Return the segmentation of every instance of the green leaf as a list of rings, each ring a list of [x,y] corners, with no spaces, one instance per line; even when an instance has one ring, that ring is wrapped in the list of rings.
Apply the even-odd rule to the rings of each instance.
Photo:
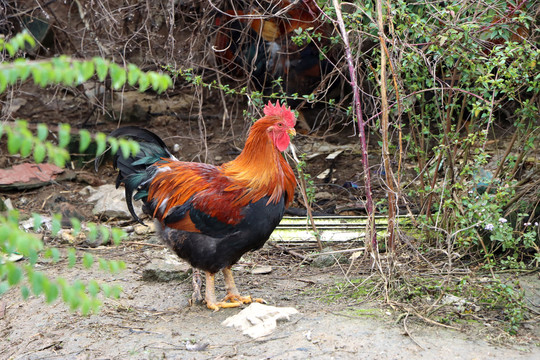
[[[51,257],[52,259],[55,263],[59,261],[60,257],[60,251],[56,248],[52,248],[50,249]]]
[[[100,289],[100,287],[96,280],[91,280],[88,282],[87,289],[89,294],[93,297],[97,296],[98,293]]]
[[[32,288],[32,290],[35,295],[39,295],[43,292],[45,279],[42,273],[38,272],[33,272],[29,277]]]
[[[96,313],[99,311],[99,307],[101,306],[101,302],[99,299],[95,298],[91,298],[90,300],[90,304],[91,312]]]
[[[0,94],[4,92],[6,89],[8,84],[7,79],[3,71],[0,71]]]
[[[74,217],[73,217],[71,218],[70,219],[71,223],[73,232],[73,235],[76,236],[78,235],[81,229],[81,223],[79,219]]]
[[[94,223],[88,223],[87,226],[89,230],[87,236],[90,241],[92,241],[96,240],[97,236],[97,225]]]
[[[30,294],[30,291],[28,287],[24,285],[22,286],[21,287],[21,295],[23,299],[23,300],[27,300]]]
[[[82,77],[81,82],[84,82],[90,79],[94,74],[95,69],[94,62],[90,61],[86,61],[81,64],[81,73]]]
[[[46,282],[44,285],[44,291],[47,303],[52,303],[53,301],[57,299],[59,293],[58,286],[55,284],[50,282]]]
[[[119,146],[118,141],[119,140],[113,137],[108,137],[107,139],[111,147],[111,152],[112,154],[116,154],[118,150]]]
[[[61,74],[61,79],[55,78],[56,82],[60,83],[60,82],[67,86],[72,86],[77,85],[77,73],[75,69],[70,67],[65,67],[67,68],[60,69],[56,69],[56,74]]]
[[[61,223],[62,215],[60,214],[53,214],[52,219],[51,230],[51,234],[54,236],[56,236],[60,230],[61,228]]]
[[[107,138],[105,134],[100,132],[95,135],[95,141],[97,145],[96,156],[100,156],[105,151],[106,147],[106,140]]]
[[[17,154],[20,148],[22,143],[22,138],[18,135],[20,134],[15,134],[11,131],[9,132],[8,133],[8,146],[7,146],[9,154],[13,155]]]
[[[148,75],[144,73],[141,73],[139,77],[139,91],[142,92],[146,91],[148,89],[150,82]]]
[[[95,57],[94,59],[93,57],[93,63],[94,62],[99,81],[103,82],[105,79],[107,75],[108,69],[108,63],[103,59],[99,57]]]
[[[83,264],[86,268],[90,268],[93,264],[94,260],[92,255],[89,253],[85,253],[83,257]]]
[[[33,48],[35,45],[35,40],[33,36],[25,29],[21,34],[25,41],[26,42]]]
[[[126,70],[122,67],[117,64],[113,63],[110,66],[109,71],[110,77],[111,75],[112,85],[113,89],[118,90],[126,83],[127,76],[126,75]]]
[[[0,282],[0,295],[1,295],[8,291],[10,287],[8,283],[6,282],[8,281],[2,281],[4,282]]]
[[[7,43],[4,45],[4,49],[8,51],[9,54],[12,58],[15,55],[16,51],[15,47],[10,43]]]
[[[122,289],[121,287],[117,285],[113,285],[110,289],[109,293],[109,297],[116,298],[116,299],[119,298],[122,291]]]
[[[27,59],[16,59],[13,63],[20,79],[21,81],[25,81],[29,76],[31,72],[31,68],[28,64],[26,60]]]
[[[125,269],[125,263],[122,261],[116,261],[112,260],[108,262],[108,267],[110,272],[114,274],[114,273],[118,273],[120,270]]]
[[[34,249],[30,249],[27,255],[28,259],[28,261],[31,265],[35,265],[38,259],[38,252]]]
[[[101,287],[101,289],[103,293],[106,297],[109,297],[110,290],[110,286],[106,284],[102,284]]]
[[[5,73],[8,85],[14,85],[19,79],[19,74],[17,70],[13,68],[9,68],[7,69],[6,69]]]
[[[107,270],[108,268],[108,262],[105,260],[101,258],[98,258],[99,266],[100,269],[103,270]]]
[[[129,64],[128,67],[128,75],[127,77],[128,83],[130,86],[134,86],[137,82],[141,73],[141,70],[136,66],[132,64]]]
[[[22,157],[26,157],[30,155],[32,148],[33,142],[31,137],[23,137],[21,144],[21,146],[19,152]]]
[[[34,146],[34,161],[39,164],[43,162],[45,158],[46,154],[46,149],[42,142],[36,142]]]
[[[155,72],[152,71],[148,73],[148,75],[149,79],[152,86],[153,90],[158,91],[160,87],[160,83],[159,74],[158,74]]]
[[[58,145],[59,147],[64,148],[69,144],[71,136],[70,134],[70,130],[71,128],[69,124],[61,124],[59,125],[58,136]]]
[[[140,144],[135,141],[129,141],[129,142],[131,149],[131,153],[134,157],[135,156],[139,153],[140,149]]]
[[[131,151],[129,141],[125,139],[121,138],[123,139],[119,139],[119,143],[121,150],[123,158],[126,159],[130,156]]]
[[[21,281],[22,277],[23,274],[21,269],[17,266],[11,262],[8,262],[3,265],[5,268],[7,272],[7,280],[9,285],[12,286],[17,284]]]
[[[34,231],[37,232],[41,227],[42,219],[41,215],[37,214],[38,213],[33,213],[32,215],[33,219],[33,223]]]
[[[68,162],[69,159],[69,153],[64,149],[58,147],[56,148],[51,146],[48,152],[49,160],[50,162],[52,158],[52,162],[59,167],[64,167],[67,160]],[[49,143],[46,144],[49,145]]]
[[[54,79],[55,73],[53,69],[52,70],[52,65],[48,63],[42,64],[35,64],[32,68],[32,74],[35,83],[42,87],[45,87],[49,83],[50,79]]]
[[[49,133],[47,125],[42,123],[39,123],[37,126],[37,138],[41,141],[45,141],[47,138]]]
[[[79,152],[83,153],[88,147],[90,145],[91,141],[91,137],[90,132],[84,129],[83,129],[79,131],[79,135],[80,139],[79,144]]]
[[[69,249],[68,250],[68,267],[71,268],[76,264],[76,254],[75,249],[71,248]]]
[[[91,306],[89,299],[87,297],[83,297],[80,308],[82,315],[86,315],[89,314]]]
[[[108,239],[109,241],[110,233],[108,228],[104,226],[100,226],[100,228],[99,228],[102,239],[101,243],[107,243]]]
[[[112,239],[115,245],[118,245],[122,239],[126,236],[126,234],[122,229],[116,228],[112,228],[111,232],[112,234]]]
[[[172,80],[169,76],[165,75],[160,75],[158,93],[160,93],[166,90],[170,87],[172,86]]]

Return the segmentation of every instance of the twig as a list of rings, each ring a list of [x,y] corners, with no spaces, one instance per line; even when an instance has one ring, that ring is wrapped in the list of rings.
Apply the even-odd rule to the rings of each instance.
[[[460,331],[461,329],[456,327],[440,323],[436,321],[430,319],[420,314],[416,311],[414,309],[404,308],[408,313],[412,313],[416,316],[428,323],[446,328],[452,329],[455,330]]]
[[[366,249],[365,247],[360,247],[362,248],[357,248],[342,250],[331,251],[322,253],[308,255],[307,257],[309,258],[314,257],[325,255],[337,254],[354,252],[363,251],[367,250]]]
[[[409,331],[407,327],[407,320],[410,313],[407,313],[404,318],[403,322],[404,330],[411,340],[418,346],[423,350],[425,350],[425,348],[418,343],[418,342],[412,335]]]
[[[387,227],[388,235],[388,249],[392,254],[395,249],[395,238],[396,208],[397,202],[396,195],[397,193],[394,187],[395,180],[390,163],[388,131],[389,123],[389,115],[386,83],[387,79],[386,70],[386,55],[387,51],[384,39],[384,29],[382,9],[382,0],[377,0],[377,22],[378,24],[381,52],[380,87],[381,95],[382,115],[381,120],[382,146],[382,154],[384,167],[386,176],[385,175],[387,189],[388,203],[388,223]],[[399,107],[399,97],[398,99],[398,109]],[[396,95],[398,93],[396,87]]]
[[[158,244],[147,243],[143,242],[133,241],[124,241],[120,242],[123,244],[136,245],[146,246],[163,248],[167,248],[167,246],[166,245]]]
[[[303,261],[310,262],[313,260],[293,250],[286,249],[286,248],[274,243],[270,241],[266,243],[270,244],[269,245],[274,247],[279,250],[299,258],[303,260]]]
[[[343,18],[341,10],[341,3],[337,0],[333,0],[333,4],[336,12],[336,18],[345,50],[345,55],[348,66],[350,77],[350,84],[353,90],[354,106],[358,127],[362,151],[362,163],[364,167],[364,181],[366,201],[366,209],[369,219],[366,228],[366,238],[373,248],[373,253],[377,255],[377,239],[374,224],[374,206],[373,202],[371,184],[365,127],[366,123],[363,118],[359,91],[359,87],[357,83],[357,72],[354,63],[347,30]]]

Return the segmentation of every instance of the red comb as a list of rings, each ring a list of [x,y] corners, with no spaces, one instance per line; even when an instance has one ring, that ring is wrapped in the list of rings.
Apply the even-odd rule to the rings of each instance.
[[[280,105],[278,101],[275,106],[270,102],[264,107],[263,111],[266,116],[277,116],[282,118],[289,127],[294,127],[296,122],[295,116],[293,112],[291,111],[290,107],[286,107],[285,104]]]

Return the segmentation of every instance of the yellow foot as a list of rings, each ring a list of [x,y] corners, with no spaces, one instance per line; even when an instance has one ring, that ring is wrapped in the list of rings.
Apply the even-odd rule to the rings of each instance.
[[[230,293],[223,298],[222,302],[230,301],[233,303],[244,304],[248,304],[253,302],[251,296],[246,296],[244,297],[238,294],[234,294]]]
[[[207,303],[207,308],[211,309],[212,310],[217,311],[221,308],[232,308],[241,306],[242,303],[240,302],[218,302],[216,303]]]

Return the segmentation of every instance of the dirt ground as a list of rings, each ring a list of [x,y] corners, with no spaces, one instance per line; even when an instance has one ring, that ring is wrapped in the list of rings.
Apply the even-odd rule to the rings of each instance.
[[[45,305],[43,299],[32,297],[24,302],[15,288],[0,298],[0,359],[7,359],[244,359],[520,359],[537,359],[540,354],[538,343],[538,326],[496,346],[489,327],[481,325],[458,331],[427,325],[412,319],[396,321],[398,315],[389,308],[359,302],[329,301],[323,297],[326,287],[344,279],[336,267],[321,270],[310,266],[283,266],[271,258],[256,256],[235,269],[237,283],[241,291],[265,298],[269,305],[295,307],[300,314],[292,315],[290,321],[279,322],[276,330],[269,336],[255,340],[221,324],[228,317],[237,313],[241,309],[223,309],[218,312],[211,312],[201,305],[188,306],[191,293],[191,280],[164,282],[143,281],[141,273],[145,265],[153,259],[165,257],[165,250],[158,247],[122,246],[116,247],[102,247],[88,250],[94,255],[110,259],[123,259],[128,267],[116,276],[93,269],[84,273],[84,278],[93,277],[102,282],[121,285],[124,291],[118,300],[105,299],[100,313],[86,317],[69,311],[62,302]],[[66,269],[65,263],[55,264],[39,261],[38,268],[50,274],[71,280],[82,276],[81,268]],[[247,270],[254,265],[271,265],[273,270],[270,274],[254,275]],[[222,282],[218,281],[217,293],[224,293]],[[266,247],[263,252],[272,251]]]

